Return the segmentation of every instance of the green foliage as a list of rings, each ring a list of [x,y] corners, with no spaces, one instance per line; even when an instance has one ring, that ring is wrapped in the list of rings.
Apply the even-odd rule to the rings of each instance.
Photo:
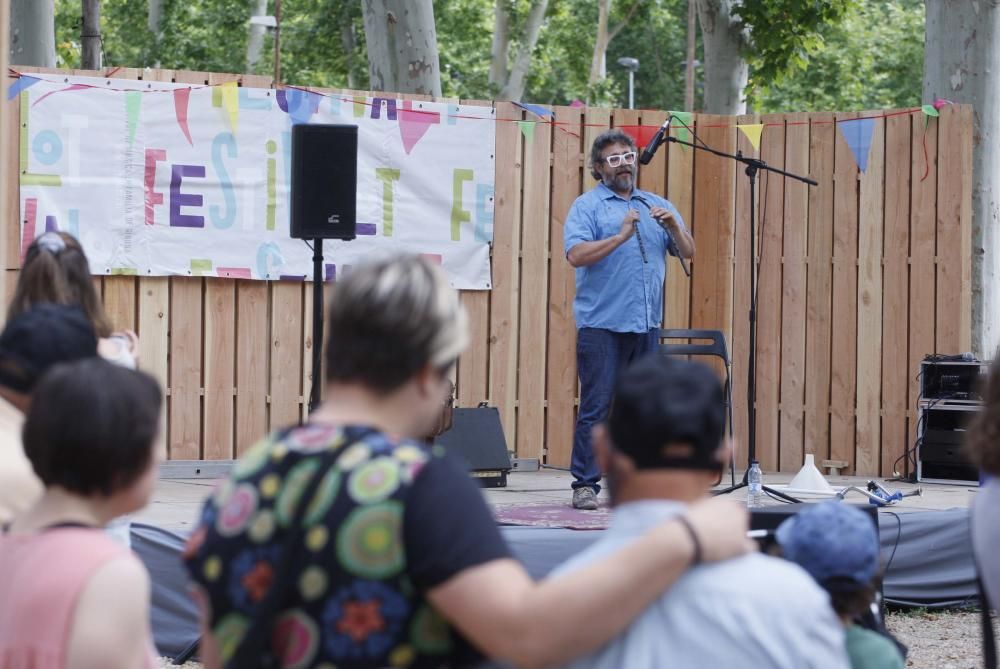
[[[822,28],[819,33],[823,46],[809,57],[805,68],[769,84],[764,83],[752,90],[749,97],[753,109],[761,112],[877,109],[907,107],[919,104],[922,84],[924,9],[923,0],[865,0],[851,8],[840,23]]]
[[[740,16],[753,29],[751,107],[760,112],[863,109],[908,106],[919,102],[923,53],[923,0],[745,0]],[[687,6],[688,0],[614,0],[610,26],[623,21],[634,1],[640,5],[607,49],[607,78],[591,90],[587,88],[597,21],[597,3],[592,0],[551,0],[532,60],[524,100],[544,104],[568,104],[576,99],[604,105],[626,106],[628,73],[616,63],[619,57],[636,57],[641,63],[635,78],[636,107],[651,109],[681,109],[683,104]],[[165,0],[159,41],[148,29],[146,0],[102,0],[102,22],[106,66],[147,67],[224,72],[245,71],[250,0]],[[282,80],[289,84],[362,89],[369,88],[365,40],[359,0],[283,0],[281,43]],[[435,11],[444,96],[487,100],[497,95],[488,82],[493,26],[494,0],[436,0]],[[57,63],[63,68],[80,67],[80,0],[56,0]],[[510,62],[516,55],[532,0],[505,0],[511,12]],[[273,70],[273,35],[269,30],[255,71],[269,75]],[[353,37],[353,48],[345,49],[345,32]]]

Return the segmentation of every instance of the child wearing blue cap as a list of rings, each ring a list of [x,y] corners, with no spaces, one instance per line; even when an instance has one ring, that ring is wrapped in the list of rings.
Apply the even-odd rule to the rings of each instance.
[[[782,523],[777,530],[776,538],[784,557],[804,568],[829,594],[833,608],[845,626],[845,642],[852,669],[904,669],[904,659],[893,642],[884,636],[855,624],[855,620],[869,609],[875,594],[875,582],[879,569],[879,544],[876,527],[867,515],[853,506],[836,502],[826,502],[811,506]]]

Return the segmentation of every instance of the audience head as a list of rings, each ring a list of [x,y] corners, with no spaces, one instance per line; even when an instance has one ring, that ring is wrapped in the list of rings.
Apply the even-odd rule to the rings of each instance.
[[[830,595],[832,604],[837,614],[846,620],[865,613],[874,598],[875,582],[880,567],[879,539],[875,525],[869,516],[854,506],[838,502],[826,502],[811,505],[782,523],[777,530],[776,539],[784,557],[805,569]]]
[[[91,324],[79,307],[53,304],[40,304],[12,317],[7,323],[0,335],[0,385],[5,395],[23,409],[39,380],[48,369],[56,364],[97,356],[97,337]]]
[[[162,393],[156,380],[147,374],[118,366],[99,358],[94,357],[56,366],[44,377],[37,387],[23,430],[23,442],[25,453],[39,478],[47,488],[56,487],[80,496],[113,501],[116,516],[134,511],[147,504],[154,488],[156,459],[154,453],[159,434]]]
[[[726,414],[723,387],[714,371],[703,363],[671,358],[655,352],[641,358],[622,372],[617,381],[606,427],[599,426],[595,431],[595,446],[610,477],[622,485],[621,477],[646,472],[681,471],[704,479],[705,489],[714,482],[727,455],[728,446],[724,440]]]
[[[417,256],[395,256],[354,267],[333,286],[329,309],[326,349],[326,381],[331,384],[359,386],[375,395],[385,397],[405,390],[413,393],[414,434],[424,434],[434,426],[449,389],[449,374],[468,341],[467,317],[456,292],[438,267]]]
[[[100,298],[93,284],[88,262],[81,245],[73,236],[63,232],[46,232],[33,241],[26,252],[13,298],[8,310],[9,319],[37,304],[48,303],[80,306],[100,338],[107,338],[112,332],[112,325],[104,311]]]
[[[984,404],[982,411],[978,412],[967,433],[966,450],[971,460],[984,472],[992,476],[1000,477],[1000,354],[991,365],[983,394]]]

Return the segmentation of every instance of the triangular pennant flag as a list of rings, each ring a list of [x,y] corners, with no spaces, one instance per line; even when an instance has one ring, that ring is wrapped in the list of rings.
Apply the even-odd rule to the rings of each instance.
[[[322,100],[322,96],[305,89],[290,88],[277,91],[276,97],[279,107],[290,116],[292,125],[308,123],[314,114],[318,113],[319,107]],[[355,117],[363,117],[364,109],[362,105],[362,114],[355,113]]]
[[[936,117],[940,116],[938,109],[932,104],[926,104],[922,106],[922,110],[925,115],[929,116]]]
[[[616,129],[621,131],[630,136],[637,146],[641,146],[640,139],[640,134],[639,132],[640,126],[634,125],[624,125],[620,126],[617,126]]]
[[[693,122],[693,113],[680,111],[669,111],[668,113],[675,117],[672,127],[676,129],[676,136],[680,141],[691,142],[691,134],[689,129]]]
[[[764,125],[762,124],[747,124],[745,125],[737,125],[737,128],[741,130],[750,142],[754,149],[755,150],[759,150],[761,136]]]
[[[854,156],[861,173],[866,171],[873,133],[875,126],[875,118],[861,118],[838,121],[838,125]]]
[[[174,89],[174,98],[175,116],[178,124],[189,144],[193,146],[193,142],[188,123],[188,110],[191,88],[186,88]]]
[[[572,108],[580,108],[585,106],[585,103],[578,99],[574,99],[570,104],[569,106]]]
[[[141,99],[142,93],[139,91],[128,91],[126,94],[126,105],[127,117],[128,137],[129,147],[133,145],[139,118],[141,106]]]
[[[954,104],[954,102],[949,100],[940,98],[936,98],[934,101],[932,106],[937,110],[940,110],[943,106],[948,105]]]
[[[553,111],[538,105],[527,103],[523,103],[515,102],[514,104],[541,117],[549,117],[553,116]]]
[[[238,120],[238,83],[235,81],[232,81],[221,84],[222,104],[228,115],[231,129],[234,134],[237,132]]]
[[[41,81],[40,79],[22,74],[19,78],[10,85],[8,89],[7,99],[12,100],[23,91]]]
[[[430,112],[412,109],[413,102],[405,99],[402,103],[402,108],[398,113],[398,123],[405,152],[409,155],[414,147],[426,133],[431,125],[440,124],[440,114],[436,112]]]
[[[532,141],[535,129],[536,122],[532,121],[516,121],[523,135],[528,142]]]

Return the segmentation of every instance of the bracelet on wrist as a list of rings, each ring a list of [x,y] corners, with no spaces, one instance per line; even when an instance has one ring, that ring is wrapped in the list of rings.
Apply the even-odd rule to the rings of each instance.
[[[678,522],[686,531],[691,539],[693,547],[691,566],[699,565],[702,562],[703,554],[701,543],[689,519],[682,515],[677,517]]]

